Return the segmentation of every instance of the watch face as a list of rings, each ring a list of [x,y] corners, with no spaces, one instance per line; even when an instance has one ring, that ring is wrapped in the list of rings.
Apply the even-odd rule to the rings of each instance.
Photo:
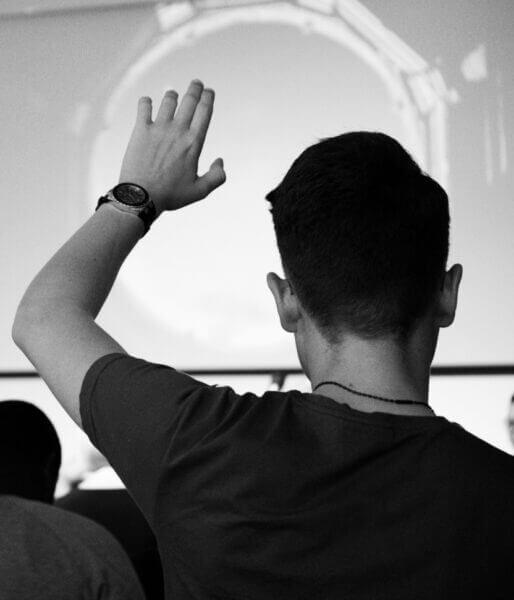
[[[122,183],[113,188],[112,192],[114,197],[120,202],[126,205],[135,207],[143,205],[148,201],[148,193],[141,187],[137,185],[129,183]]]

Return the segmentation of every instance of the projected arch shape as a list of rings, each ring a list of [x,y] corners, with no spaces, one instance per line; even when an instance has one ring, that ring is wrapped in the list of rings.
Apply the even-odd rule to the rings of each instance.
[[[441,75],[359,3],[351,0],[330,1],[252,2],[241,0],[197,0],[156,7],[153,26],[131,50],[132,56],[108,78],[78,127],[82,157],[90,164],[87,184],[89,201],[93,202],[104,189],[98,182],[112,181],[112,171],[107,176],[102,161],[102,136],[109,131],[124,100],[151,69],[165,58],[211,34],[243,24],[277,24],[296,28],[303,33],[323,36],[359,57],[379,79],[405,133],[404,143],[422,166],[444,185],[448,171],[446,145],[447,107],[452,97]],[[176,290],[187,290],[187,298],[159,287],[156,281],[166,268],[152,270],[158,251],[160,229],[156,230],[143,244],[155,253],[148,252],[146,263],[139,252],[132,255],[120,274],[120,282],[141,307],[141,314],[165,325],[167,331],[189,336],[214,351],[213,358],[205,351],[209,361],[222,363],[223,347],[244,351],[251,345],[262,350],[262,363],[270,364],[273,348],[290,346],[290,340],[277,324],[266,291],[257,290],[248,279],[227,293],[227,286],[208,277],[220,266],[214,264],[205,277],[195,275],[186,280],[184,272],[192,273],[205,267],[195,264],[187,270],[182,263]],[[208,202],[201,213],[197,213],[199,225],[210,231]],[[235,270],[229,255],[226,267],[228,271]],[[167,312],[175,315],[174,321],[167,322]],[[235,358],[226,358],[232,366],[239,359]],[[208,279],[201,290],[198,282]],[[254,359],[244,366],[256,366]],[[242,287],[245,295],[235,296]],[[254,270],[255,281],[261,275]],[[269,248],[274,244],[270,237]],[[216,348],[211,340],[217,340]]]
[[[189,2],[180,2],[156,8],[159,30],[147,48],[122,76],[108,99],[103,112],[104,123],[108,125],[119,101],[125,91],[155,63],[181,46],[193,44],[203,36],[240,23],[278,23],[297,27],[307,34],[316,33],[325,36],[355,53],[375,72],[385,85],[404,124],[408,148],[423,167],[443,185],[447,184],[448,170],[447,147],[447,105],[456,100],[456,92],[448,89],[439,70],[431,66],[357,0],[293,0],[286,2],[235,0],[197,0]]]

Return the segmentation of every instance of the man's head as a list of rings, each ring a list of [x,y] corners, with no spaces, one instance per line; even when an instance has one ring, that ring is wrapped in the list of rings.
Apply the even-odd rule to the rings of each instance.
[[[18,400],[0,401],[0,494],[8,494],[20,496],[29,499],[52,503],[61,461],[61,448],[58,436],[52,423],[42,411],[32,404]]]
[[[330,347],[340,345],[348,334],[363,340],[390,339],[401,345],[405,343],[423,320],[430,319],[434,329],[447,326],[453,321],[461,272],[460,264],[446,272],[449,243],[449,212],[447,195],[440,185],[424,173],[398,142],[385,134],[370,132],[353,132],[322,140],[307,149],[296,159],[279,186],[267,195],[286,281],[273,274],[268,274],[268,284],[275,298],[283,328],[296,333],[299,318],[307,319]]]

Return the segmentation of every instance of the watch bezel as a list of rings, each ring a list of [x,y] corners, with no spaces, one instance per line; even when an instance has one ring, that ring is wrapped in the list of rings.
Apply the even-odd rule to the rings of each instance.
[[[129,208],[139,209],[143,207],[148,204],[149,199],[149,195],[145,188],[137,184],[130,182],[123,182],[116,185],[111,191],[112,196],[116,201],[125,206]],[[143,198],[136,203],[130,203],[123,200],[123,196],[120,194],[121,197],[118,197],[117,192],[121,192],[120,188],[124,189],[128,187],[137,189],[138,194],[142,192]]]

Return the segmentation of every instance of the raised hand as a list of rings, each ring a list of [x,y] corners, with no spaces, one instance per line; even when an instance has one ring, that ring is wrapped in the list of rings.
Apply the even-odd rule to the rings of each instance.
[[[213,112],[214,90],[207,88],[198,80],[193,80],[178,106],[178,94],[174,90],[166,91],[154,122],[152,119],[152,100],[148,97],[139,98],[136,122],[121,166],[120,182],[131,182],[141,185],[147,190],[159,213],[165,210],[175,210],[202,199],[225,182],[226,178],[222,159],[217,157],[206,174],[198,176],[198,163]]]

